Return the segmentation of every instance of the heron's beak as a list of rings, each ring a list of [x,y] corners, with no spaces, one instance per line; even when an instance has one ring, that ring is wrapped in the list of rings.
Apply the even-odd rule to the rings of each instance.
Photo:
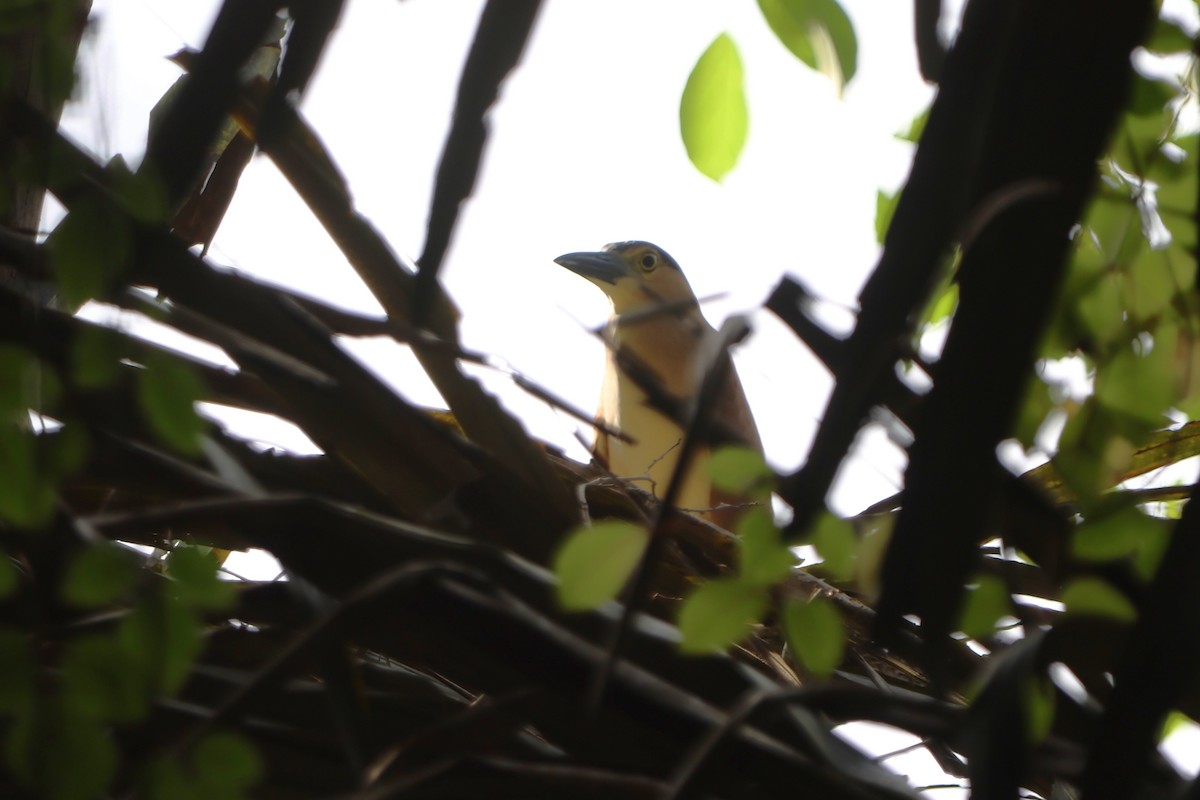
[[[594,282],[601,283],[614,284],[621,278],[630,275],[629,268],[625,261],[615,253],[607,251],[597,251],[593,252],[578,252],[566,254],[554,259],[556,263]]]

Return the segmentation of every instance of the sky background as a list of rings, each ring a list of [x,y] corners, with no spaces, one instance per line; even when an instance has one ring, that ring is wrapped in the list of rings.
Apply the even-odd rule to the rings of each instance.
[[[587,330],[607,317],[607,304],[598,289],[552,263],[555,256],[620,240],[647,239],[667,249],[683,267],[698,296],[724,295],[704,308],[714,326],[730,313],[749,313],[755,334],[735,354],[772,465],[786,471],[801,464],[832,385],[828,374],[780,322],[758,307],[784,274],[800,279],[823,301],[822,314],[836,330],[849,330],[857,292],[879,256],[873,229],[877,189],[895,191],[907,173],[914,148],[894,138],[933,98],[917,72],[909,1],[842,0],[859,34],[858,72],[840,100],[828,80],[804,67],[775,38],[751,0],[611,0],[604,2],[546,2],[521,65],[510,77],[490,118],[491,135],[474,197],[466,204],[441,277],[462,312],[462,340],[584,409],[595,408],[602,372],[603,348]],[[415,258],[422,249],[429,198],[462,64],[482,0],[350,0],[301,109],[343,172],[361,210],[404,257]],[[200,48],[218,4],[215,0],[95,0],[95,25],[82,51],[80,100],[68,107],[63,123],[76,138],[104,158],[120,153],[136,164],[144,151],[149,110],[180,74],[164,57],[184,46]],[[297,289],[348,308],[375,313],[379,308],[314,218],[267,159],[252,162],[209,254],[214,263]],[[678,132],[679,97],[698,55],[723,31],[731,34],[742,55],[750,113],[749,139],[737,168],[720,185],[699,174],[688,162]],[[831,497],[834,510],[849,515],[899,489],[904,457],[875,427],[864,432]],[[498,372],[483,377],[536,436],[587,459],[575,436],[584,426],[517,390]],[[431,407],[442,403],[409,354],[391,342],[367,341],[346,344],[408,398]],[[264,418],[221,414],[241,434],[293,449],[314,449],[295,431]],[[1176,747],[1192,771],[1200,760],[1200,743],[1195,736]],[[876,738],[871,748],[881,753],[912,740]],[[1180,13],[1195,16],[1195,4],[1179,2]]]
[[[619,0],[606,3],[546,3],[520,68],[511,76],[490,119],[492,132],[476,192],[465,208],[442,274],[446,287],[463,312],[462,339],[589,411],[598,397],[604,351],[588,330],[608,316],[606,301],[595,287],[553,264],[554,256],[626,239],[648,239],[667,249],[682,265],[699,297],[723,295],[704,309],[715,325],[729,313],[750,313],[755,335],[738,353],[738,365],[773,465],[790,470],[800,465],[830,389],[830,377],[776,318],[756,309],[785,273],[802,279],[826,304],[829,321],[846,331],[857,292],[878,256],[873,230],[876,189],[901,185],[913,148],[892,136],[925,107],[933,93],[917,76],[908,3],[847,2],[859,32],[859,71],[840,101],[831,83],[803,66],[776,40],[753,2]],[[345,174],[361,210],[402,255],[415,259],[423,246],[428,203],[461,65],[483,3],[472,0],[351,0],[301,108]],[[163,56],[184,46],[201,47],[216,3],[141,0],[97,1],[98,32],[84,50],[83,102],[68,110],[66,121],[73,133],[103,156],[120,152],[135,162],[144,149],[148,111],[180,74]],[[211,251],[213,261],[365,312],[378,307],[325,234],[268,160],[260,157],[249,167]],[[699,174],[687,160],[678,132],[678,98],[696,58],[721,31],[732,34],[744,60],[750,115],[750,137],[737,169],[720,185]],[[842,481],[834,497],[837,510],[850,514],[898,489],[902,458],[871,433],[872,457],[854,464],[854,481]],[[516,389],[498,374],[484,377],[536,436],[586,458],[574,435],[581,426]],[[432,406],[440,402],[409,356],[387,341],[349,345],[410,398]],[[299,446],[293,435],[255,419],[252,434],[289,446]]]

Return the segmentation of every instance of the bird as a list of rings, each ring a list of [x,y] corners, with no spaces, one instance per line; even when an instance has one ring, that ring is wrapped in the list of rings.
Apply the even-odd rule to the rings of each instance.
[[[664,249],[643,240],[607,244],[599,251],[567,253],[553,260],[601,289],[611,303],[611,315],[604,327],[606,359],[593,455],[618,477],[648,482],[649,491],[661,499],[677,462],[684,431],[678,422],[650,405],[646,392],[621,364],[621,353],[652,376],[661,388],[678,400],[689,401],[698,393],[703,376],[707,340],[717,334],[701,313],[699,302],[677,262]],[[713,488],[708,473],[709,449],[702,445],[692,457],[675,505],[731,531],[745,508],[740,499]],[[761,455],[761,439],[748,402],[732,362],[713,406],[713,415],[728,432]],[[623,433],[630,441],[609,434],[612,429]]]

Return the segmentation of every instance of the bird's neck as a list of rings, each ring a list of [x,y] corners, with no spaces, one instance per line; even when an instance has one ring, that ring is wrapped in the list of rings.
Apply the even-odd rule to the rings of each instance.
[[[694,358],[703,350],[700,346],[706,333],[711,330],[697,308],[678,308],[656,313],[652,306],[615,315],[609,319],[607,334],[613,348],[625,350],[651,371],[666,390],[678,397],[688,397],[696,391],[699,379],[699,367]]]

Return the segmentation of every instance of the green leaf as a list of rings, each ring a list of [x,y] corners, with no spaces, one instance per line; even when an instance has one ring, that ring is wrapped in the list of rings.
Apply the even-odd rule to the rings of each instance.
[[[974,639],[988,639],[995,633],[997,621],[1011,611],[1010,598],[1004,582],[994,575],[980,575],[975,585],[968,588],[958,628]]]
[[[261,779],[264,769],[260,758],[250,743],[241,736],[230,733],[215,733],[206,737],[195,746],[187,759],[163,758],[152,763],[146,773],[147,795],[155,800],[207,800],[211,798],[234,800],[248,796],[247,791]]]
[[[1105,346],[1112,344],[1123,334],[1125,329],[1123,283],[1122,277],[1116,272],[1110,272],[1103,275],[1083,294],[1078,299],[1076,305],[1076,315],[1084,330],[1095,344]]]
[[[1024,686],[1025,719],[1030,743],[1038,743],[1045,739],[1052,729],[1056,707],[1056,691],[1052,682],[1041,676],[1030,676]]]
[[[1172,245],[1179,245],[1193,262],[1197,238],[1196,222],[1194,214],[1197,201],[1197,183],[1200,178],[1200,170],[1197,166],[1197,148],[1200,134],[1194,134],[1173,139],[1172,144],[1182,149],[1182,157],[1177,161],[1165,157],[1156,163],[1162,166],[1163,171],[1172,171],[1171,175],[1161,173],[1153,177],[1159,183],[1155,195],[1159,214],[1172,236]],[[1172,169],[1168,164],[1174,164],[1176,168]]]
[[[157,691],[172,695],[182,685],[201,646],[199,621],[194,613],[182,603],[169,597],[148,597],[141,602],[119,623],[117,636],[124,652]]]
[[[205,387],[194,371],[182,361],[160,353],[150,353],[146,360],[146,368],[139,373],[138,394],[141,406],[151,427],[163,441],[180,452],[189,455],[198,453],[204,424],[195,411],[194,403],[203,397]]]
[[[1130,102],[1130,112],[1136,116],[1151,116],[1160,117],[1168,103],[1179,93],[1179,87],[1172,83],[1161,80],[1152,79],[1135,72],[1134,85]]]
[[[858,515],[855,519],[856,529],[860,538],[856,550],[856,589],[867,597],[878,598],[880,591],[880,578],[885,558],[897,517],[895,512]]]
[[[105,167],[110,179],[110,185],[122,208],[137,220],[150,223],[163,223],[168,221],[170,217],[168,199],[165,187],[148,163],[135,174],[130,170],[121,155],[116,155]]]
[[[894,134],[895,138],[915,144],[919,142],[929,118],[931,106],[927,107],[911,120],[908,126]]]
[[[784,611],[784,619],[787,641],[795,656],[803,666],[818,677],[828,677],[841,664],[845,649],[846,633],[840,613],[828,598],[818,595],[807,602],[789,602]]]
[[[779,529],[775,525],[772,511],[768,508],[754,508],[738,520],[737,531],[741,541],[740,575],[742,580],[755,585],[768,586],[788,577],[797,558],[783,542]]]
[[[813,545],[824,560],[820,568],[837,581],[848,581],[854,577],[856,566],[856,552],[858,540],[853,527],[848,521],[830,513],[826,512],[819,517],[809,538],[809,543]]]
[[[47,523],[53,516],[56,500],[56,486],[48,477],[38,456],[36,437],[32,431],[19,423],[0,420],[0,473],[5,479],[0,480],[0,519],[22,528],[37,528]]]
[[[206,737],[197,744],[191,757],[197,776],[203,776],[204,781],[217,793],[208,795],[226,797],[237,796],[261,780],[264,770],[261,759],[250,742],[240,735],[232,733],[215,733]]]
[[[887,232],[899,201],[902,190],[898,190],[890,195],[881,190],[877,190],[876,201],[876,210],[874,224],[876,240],[878,244],[884,244]]]
[[[1102,579],[1093,577],[1085,577],[1071,580],[1065,588],[1061,598],[1066,608],[1066,614],[1097,616],[1109,618],[1124,622],[1131,622],[1137,618],[1136,610],[1128,598]]]
[[[1151,580],[1160,566],[1170,541],[1171,527],[1166,521],[1157,517],[1149,517],[1156,524],[1152,527],[1144,529],[1142,537],[1134,554],[1133,563],[1134,571],[1137,576],[1147,581]]]
[[[230,582],[220,580],[218,573],[219,564],[210,551],[206,551],[196,547],[182,545],[176,547],[167,559],[166,566],[168,576],[174,579],[178,597],[187,605],[202,610],[225,610],[232,607],[236,599],[236,590]]]
[[[27,711],[33,702],[37,692],[36,669],[28,632],[6,627],[0,627],[0,711],[7,715],[19,715],[22,711]]]
[[[1175,277],[1165,251],[1159,250],[1144,250],[1129,267],[1126,275],[1127,287],[1126,292],[1128,311],[1133,319],[1139,321],[1149,321],[1166,311],[1182,287],[1175,282]]]
[[[25,425],[28,421],[28,413],[31,409],[52,414],[57,408],[63,391],[56,371],[24,347],[8,344],[0,344],[0,420],[15,420]]]
[[[1186,725],[1194,724],[1188,716],[1177,710],[1171,710],[1164,720],[1159,734],[1158,741],[1161,742],[1169,736],[1179,730]]]
[[[641,559],[649,540],[649,534],[643,527],[622,521],[605,521],[590,527],[582,527],[569,534],[554,561],[554,571],[558,579],[558,595],[560,604],[567,610],[576,611],[593,609],[617,596]]]
[[[1053,410],[1054,404],[1050,394],[1050,387],[1041,379],[1035,377],[1030,380],[1025,397],[1019,412],[1014,434],[1018,441],[1028,450],[1035,446],[1037,435],[1048,414]]]
[[[1153,53],[1165,54],[1191,51],[1193,44],[1193,38],[1186,33],[1174,21],[1159,17],[1148,39],[1142,46]]]
[[[66,703],[51,700],[37,705],[36,711],[20,715],[8,732],[7,753],[8,766],[19,779],[38,790],[38,796],[58,800],[90,800],[103,795],[116,774],[118,752],[111,732],[91,718],[78,713]]]
[[[128,596],[137,584],[141,572],[138,557],[131,551],[114,543],[103,542],[89,547],[78,554],[68,568],[63,586],[63,598],[67,602],[80,607],[93,608],[110,605]]]
[[[83,467],[90,453],[91,441],[83,425],[75,421],[66,424],[56,432],[46,436],[47,472],[56,478],[60,478],[73,474]]]
[[[162,758],[151,763],[146,772],[146,793],[153,800],[202,800],[204,787],[200,786],[192,775],[175,759]]]
[[[1075,494],[1085,513],[1090,513],[1090,509],[1102,492],[1110,488],[1129,465],[1136,447],[1123,433],[1122,428],[1125,421],[1121,416],[1098,403],[1094,396],[1089,398],[1070,415],[1060,437],[1059,448],[1053,459],[1056,470]]]
[[[1105,266],[1131,261],[1132,250],[1145,246],[1145,239],[1141,236],[1139,212],[1128,195],[1113,188],[1102,185],[1085,213],[1084,224],[1096,236],[1104,259],[1100,262]]]
[[[774,484],[774,474],[760,453],[750,448],[742,446],[724,446],[714,451],[710,457],[708,467],[713,484],[718,488],[731,493],[746,497],[759,498],[769,496]]]
[[[71,379],[77,386],[87,389],[99,389],[111,386],[120,372],[119,360],[121,356],[119,348],[120,337],[115,331],[89,326],[82,329],[72,345],[70,360],[71,366]]]
[[[130,722],[143,719],[150,710],[150,686],[145,675],[113,635],[92,635],[80,638],[71,643],[62,663],[62,690],[65,701],[80,714],[105,722]]]
[[[768,24],[781,42],[803,63],[829,77],[839,95],[856,73],[857,41],[852,23],[839,3],[834,0],[759,0],[759,6]]]
[[[753,624],[759,620],[767,607],[768,593],[765,587],[734,579],[727,578],[714,580],[700,587],[685,601],[679,616],[678,624],[683,637],[681,648],[684,652],[694,654],[721,652],[746,638]]]
[[[1097,370],[1095,393],[1098,402],[1108,409],[1127,416],[1150,429],[1160,427],[1165,420],[1165,414],[1174,402],[1176,379],[1173,358],[1175,343],[1168,335],[1155,339],[1149,353],[1139,355],[1130,347],[1123,347],[1105,364]]]
[[[718,182],[733,169],[745,144],[748,128],[748,114],[743,83],[743,67],[735,44],[727,34],[720,34],[701,56],[689,76],[681,99],[680,112],[681,135],[689,158],[699,172]]]
[[[50,262],[54,270],[62,300],[69,309],[77,309],[88,300],[101,295],[122,275],[128,262],[132,244],[127,222],[100,198],[85,197],[76,201],[71,210],[48,237],[46,243]]]
[[[957,308],[959,297],[959,283],[950,276],[940,293],[936,295],[924,321],[925,324],[934,324],[950,317]]]
[[[1165,530],[1166,522],[1147,515],[1132,507],[1125,506],[1112,509],[1099,509],[1090,514],[1087,519],[1075,529],[1072,539],[1072,552],[1080,559],[1092,561],[1105,561],[1119,559],[1135,554],[1149,538],[1157,539]]]

